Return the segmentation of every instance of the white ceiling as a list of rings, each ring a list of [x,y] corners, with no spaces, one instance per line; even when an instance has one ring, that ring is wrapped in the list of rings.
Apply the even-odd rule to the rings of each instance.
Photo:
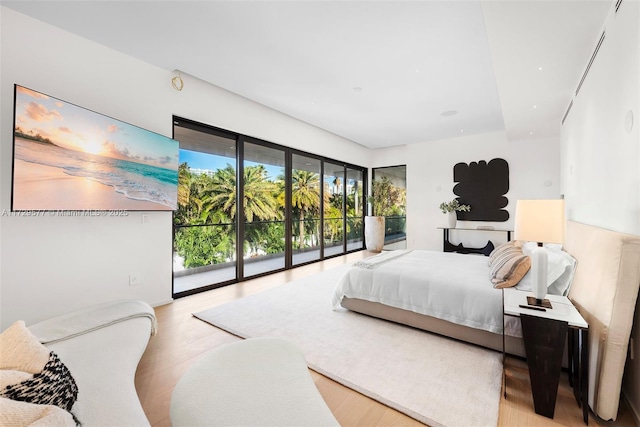
[[[400,145],[506,129],[510,138],[524,139],[559,135],[560,122],[601,31],[613,0],[453,1],[43,1],[4,1],[0,4],[170,71],[180,69],[188,86],[189,74],[370,148]]]

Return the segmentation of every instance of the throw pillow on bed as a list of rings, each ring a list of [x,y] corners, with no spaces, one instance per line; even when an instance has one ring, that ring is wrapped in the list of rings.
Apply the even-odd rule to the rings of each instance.
[[[517,241],[512,240],[498,246],[490,253],[489,258],[489,266],[493,266],[497,258],[506,253],[522,253],[522,247],[521,243]]]
[[[512,287],[518,284],[531,267],[531,261],[530,257],[524,254],[521,248],[515,246],[502,252],[494,259],[490,273],[492,283],[494,284],[494,288],[501,288]]]
[[[36,337],[27,329],[23,321],[17,321],[0,335],[0,397],[23,402],[40,405],[54,405],[66,411],[71,409],[77,398],[78,389],[74,379],[67,368],[54,352],[50,351],[38,341]],[[50,414],[52,411],[44,411],[43,414]],[[3,406],[8,404],[4,401]]]

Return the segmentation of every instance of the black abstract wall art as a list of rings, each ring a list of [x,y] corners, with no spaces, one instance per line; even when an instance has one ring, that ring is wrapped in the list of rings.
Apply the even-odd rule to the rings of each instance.
[[[472,206],[470,212],[457,212],[458,220],[506,222],[509,218],[509,212],[504,209],[508,203],[508,199],[505,195],[509,189],[509,169],[507,161],[499,157],[488,162],[484,161],[456,164],[453,169],[453,176],[455,184],[453,191],[460,203]]]

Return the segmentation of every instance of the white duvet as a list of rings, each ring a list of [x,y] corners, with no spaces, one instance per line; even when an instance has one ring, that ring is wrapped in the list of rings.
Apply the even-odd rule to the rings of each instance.
[[[387,252],[358,262],[338,281],[333,297],[333,308],[338,309],[344,297],[362,299],[442,319],[457,324],[501,334],[503,326],[502,291],[494,288],[490,280],[490,269],[488,265],[488,257],[435,251],[414,250]],[[507,317],[506,334],[516,336],[521,336],[519,325],[513,318]]]

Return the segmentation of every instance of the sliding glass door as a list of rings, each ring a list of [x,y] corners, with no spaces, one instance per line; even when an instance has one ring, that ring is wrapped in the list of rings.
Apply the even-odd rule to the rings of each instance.
[[[345,172],[345,166],[341,165],[325,162],[324,167],[324,193],[326,194],[324,206],[324,255],[328,256],[340,254],[345,252],[344,243],[344,202],[345,196],[344,192]]]
[[[178,208],[174,215],[173,263],[174,279],[174,294],[201,287],[233,281],[236,277],[236,211],[235,207],[236,193],[236,143],[235,136],[219,132],[205,131],[187,123],[174,127],[174,138],[180,141],[180,152]]]
[[[363,228],[366,169],[278,145],[176,117],[174,121],[174,138],[180,142],[180,156],[178,208],[174,215],[173,256],[173,297],[179,297],[346,253],[364,249]]]
[[[308,262],[319,260],[321,256],[321,241],[320,237],[321,223],[320,217],[321,209],[321,160],[293,153],[292,157],[291,192],[291,212],[292,216],[291,229],[292,264],[296,265]]]
[[[253,143],[244,142],[244,157],[243,204],[244,216],[243,277],[253,276],[271,271],[283,269],[285,265],[285,151]]]
[[[346,193],[346,211],[347,219],[346,223],[347,231],[347,249],[348,251],[360,248],[364,245],[364,225],[363,220],[365,203],[364,202],[364,171],[357,169],[347,168],[347,174],[345,191]]]

